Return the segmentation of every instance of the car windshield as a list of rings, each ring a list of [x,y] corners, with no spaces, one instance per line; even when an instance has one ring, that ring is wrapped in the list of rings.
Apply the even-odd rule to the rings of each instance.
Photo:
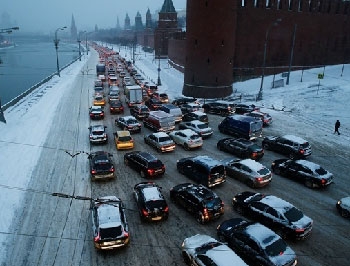
[[[96,95],[95,100],[100,101],[104,98],[101,96],[97,96]]]
[[[285,212],[285,216],[290,222],[294,222],[298,221],[303,217],[303,213],[301,211],[294,207],[291,208]]]
[[[199,124],[196,126],[200,129],[203,129],[208,128],[208,125],[206,124]]]
[[[315,168],[315,172],[320,175],[324,175],[328,173],[327,172],[324,168],[320,167],[316,169]]]
[[[111,168],[111,164],[107,161],[99,161],[94,164],[101,170],[109,170]]]
[[[282,254],[286,251],[287,246],[285,242],[280,237],[279,239],[271,244],[272,245],[266,246],[265,250],[266,254],[270,257],[273,257],[278,256]],[[267,241],[266,242],[270,241],[269,238],[265,240]],[[274,237],[273,235],[272,237]]]
[[[135,119],[129,119],[128,121],[127,119],[127,124],[136,124],[139,122]]]

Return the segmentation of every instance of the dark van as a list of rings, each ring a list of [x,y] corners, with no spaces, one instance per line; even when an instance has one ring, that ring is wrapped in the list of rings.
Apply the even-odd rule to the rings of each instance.
[[[195,157],[191,157],[183,158],[177,161],[177,167],[178,171],[194,181],[207,187],[212,187],[220,184],[226,181],[226,174],[225,167],[222,162],[208,156],[197,156]]]
[[[244,138],[250,140],[254,140],[258,137],[262,137],[262,132],[263,124],[261,120],[258,120],[252,117],[241,115],[233,115],[226,117],[218,126],[219,131],[222,133],[232,135],[238,137]]]

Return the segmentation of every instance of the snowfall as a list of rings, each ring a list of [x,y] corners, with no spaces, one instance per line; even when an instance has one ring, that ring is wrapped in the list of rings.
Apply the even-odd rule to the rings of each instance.
[[[240,82],[233,83],[234,96],[242,96],[242,102],[255,104],[275,118],[287,122],[272,126],[277,126],[287,133],[295,133],[306,139],[311,136],[322,142],[332,143],[349,147],[350,133],[350,109],[348,105],[350,101],[350,64],[346,65],[328,66],[322,68],[291,72],[289,84],[278,88],[272,88],[271,82],[283,79],[281,74],[264,77],[263,96],[261,101],[255,101],[260,88],[261,78]],[[97,56],[96,51],[83,56],[81,61],[77,61],[67,68],[61,71],[61,77],[56,76],[13,106],[3,112],[7,123],[0,123],[0,196],[1,208],[0,231],[0,244],[5,245],[6,234],[10,234],[9,229],[16,210],[20,205],[42,149],[60,99],[69,89],[75,76],[84,71],[84,65],[89,56]],[[152,81],[157,81],[158,75],[157,69],[159,63],[161,68],[160,75],[162,85],[158,87],[160,92],[166,92],[171,100],[182,95],[182,90],[184,74],[169,66],[167,60],[154,60],[154,55],[142,52],[138,47],[135,59],[135,66],[146,78]],[[334,135],[334,124],[337,119],[341,122],[340,135]],[[130,50],[122,47],[119,54],[127,59],[131,57]],[[318,79],[318,74],[324,74],[324,79]],[[0,250],[0,263],[4,256]],[[120,47],[109,47],[117,51]]]

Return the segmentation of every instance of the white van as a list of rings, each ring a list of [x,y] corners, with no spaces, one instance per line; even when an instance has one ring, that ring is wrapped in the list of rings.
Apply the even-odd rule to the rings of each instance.
[[[182,113],[181,109],[177,106],[173,104],[164,104],[158,109],[165,112],[171,115],[175,118],[175,122],[177,123],[182,121],[183,114]]]

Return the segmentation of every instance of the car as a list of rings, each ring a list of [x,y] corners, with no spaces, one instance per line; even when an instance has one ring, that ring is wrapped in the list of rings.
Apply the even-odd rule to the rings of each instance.
[[[284,239],[288,238],[298,240],[302,240],[308,238],[312,232],[313,220],[307,216],[303,214],[304,213],[290,203],[278,197],[271,195],[265,195],[260,193],[245,191],[234,196],[232,200],[232,204],[235,211],[242,215],[248,216],[270,228],[278,234]]]
[[[295,253],[280,236],[270,229],[259,223],[249,221],[239,218],[234,218],[224,221],[219,225],[217,227],[217,233],[219,240],[225,243],[245,261],[251,265],[272,266],[295,266],[297,263],[297,257]]]
[[[226,138],[219,140],[217,143],[217,148],[221,151],[227,152],[240,158],[249,158],[257,161],[261,159],[264,155],[264,151],[262,147],[261,147],[255,142],[242,138]]]
[[[133,85],[131,81],[131,78],[129,76],[125,76],[127,77],[124,77],[122,82],[123,86],[128,86]]]
[[[255,111],[260,111],[260,108],[254,105],[255,104],[250,104],[238,103],[240,104],[235,104],[235,112],[236,114],[240,114],[244,115],[243,114]]]
[[[273,161],[271,167],[272,170],[275,174],[286,177],[295,181],[303,183],[306,187],[313,188],[317,187],[318,188],[326,187],[333,183],[334,178],[333,174],[329,172],[319,165],[310,161],[305,160],[301,159],[300,160],[282,159],[278,159]]]
[[[220,115],[225,116],[230,115],[235,113],[235,104],[231,102],[225,101],[220,101],[211,102],[203,104],[203,108],[205,113],[219,114]]]
[[[169,103],[169,98],[167,94],[165,93],[159,93],[159,100],[163,103]]]
[[[129,133],[140,133],[142,125],[137,120],[134,116],[122,116],[115,119],[115,125],[124,130],[127,130],[131,132]]]
[[[135,185],[133,190],[133,194],[136,201],[140,217],[142,221],[154,221],[167,220],[169,213],[169,208],[165,198],[161,192],[161,188],[156,183],[152,182],[142,182]]]
[[[149,145],[155,149],[159,152],[163,153],[164,152],[169,152],[174,151],[176,146],[175,143],[169,135],[164,132],[155,132],[157,133],[152,133],[144,136],[144,142]]]
[[[338,200],[336,204],[336,208],[342,217],[347,218],[349,218],[350,216],[350,196],[346,196],[348,197],[344,197]]]
[[[141,178],[152,178],[156,177],[163,176],[165,172],[165,166],[162,161],[152,154],[148,152],[142,151],[132,151],[134,152],[129,152],[124,155],[124,163],[128,166],[140,173]]]
[[[99,106],[91,106],[89,109],[89,113],[90,119],[104,119],[104,112],[103,107]]]
[[[196,98],[182,97],[177,97],[179,98],[175,98],[172,102],[172,104],[179,106],[183,105],[184,104],[196,102],[197,100]]]
[[[118,91],[116,90],[110,90],[110,91],[108,95],[108,100],[109,102],[113,100],[119,100],[120,98],[119,89]]]
[[[202,122],[198,120],[192,120],[194,121],[184,122],[180,122],[179,125],[179,129],[190,129],[194,131],[202,137],[203,139],[208,138],[213,135],[213,130],[209,127],[207,123]]]
[[[201,105],[195,102],[189,102],[191,103],[186,103],[181,105],[180,108],[183,114],[185,114],[191,112],[197,111],[201,111],[202,109]]]
[[[112,154],[104,151],[95,151],[97,152],[93,152],[88,155],[90,170],[91,179],[92,181],[99,180],[114,179],[115,177],[115,169],[113,161],[111,160]]]
[[[91,144],[103,144],[108,142],[108,136],[105,129],[106,129],[106,126],[102,125],[93,125],[89,127],[89,139]]]
[[[100,94],[96,94],[94,97],[93,104],[95,106],[104,106],[106,102],[105,103],[105,99],[104,96]]]
[[[145,105],[152,111],[156,111],[157,110],[162,106],[162,102],[158,99],[155,98],[151,98],[145,101]]]
[[[100,95],[104,96],[104,87],[102,86],[95,86],[94,89],[94,95]],[[102,81],[101,82],[102,84]]]
[[[149,115],[150,111],[150,110],[147,106],[140,104],[136,104],[138,105],[134,105],[130,110],[130,114],[136,118],[140,120],[144,119],[145,118]]]
[[[94,83],[94,87],[103,87],[103,82],[99,79],[97,80],[95,80]]]
[[[268,126],[272,124],[272,118],[270,114],[259,111],[251,111],[253,112],[244,113],[244,115],[250,116],[261,120],[262,121],[264,126]]]
[[[223,163],[209,156],[205,155],[199,155],[197,156],[182,158],[177,161],[176,165],[178,172],[195,181],[200,184],[204,185],[208,187],[213,187],[220,184],[224,183],[226,180],[226,176],[225,167]]]
[[[111,100],[109,103],[110,108],[108,109],[110,109],[110,113],[113,114],[117,114],[121,113],[123,114],[124,112],[124,108],[123,103],[119,100]]]
[[[308,141],[300,137],[292,135],[285,135],[281,136],[268,136],[263,139],[262,143],[262,147],[266,150],[271,150],[283,154],[287,155],[291,159],[300,159],[305,158],[311,155],[312,151],[311,146]]]
[[[114,133],[114,138],[117,151],[118,150],[133,149],[134,147],[134,141],[132,137],[131,136],[129,131],[125,130],[126,131],[118,131]]]
[[[270,170],[255,160],[249,159],[238,160],[234,158],[229,158],[221,160],[225,166],[226,175],[234,178],[244,183],[253,188],[263,187],[269,184],[272,180],[272,174]]]
[[[130,239],[130,235],[128,223],[126,217],[124,204],[123,204],[122,200],[115,196],[105,196],[92,200],[91,209],[93,235],[94,239],[94,245],[96,249],[101,250],[109,250],[123,247],[129,244]]]
[[[120,71],[119,76],[120,78],[124,78],[126,76],[126,72],[124,71]]]
[[[169,135],[173,140],[176,144],[180,145],[186,150],[188,150],[202,147],[203,143],[202,137],[199,135],[194,131],[190,129],[184,129],[182,130],[176,130],[169,133]]]
[[[209,123],[207,114],[203,112],[199,111],[195,111],[193,112],[189,112],[184,114],[182,118],[182,121],[186,122],[196,120],[198,120],[205,123]]]
[[[210,236],[201,234],[196,235],[192,236],[185,239],[182,244],[182,254],[184,261],[187,265],[220,266],[247,266],[247,264],[231,249],[225,244],[218,241]]]
[[[182,183],[184,184],[179,184],[171,188],[170,193],[170,197],[171,201],[179,205],[189,212],[194,215],[197,221],[202,224],[207,223],[210,221],[220,218],[224,213],[224,203],[218,195],[214,192],[208,188],[204,186],[190,183]]]

